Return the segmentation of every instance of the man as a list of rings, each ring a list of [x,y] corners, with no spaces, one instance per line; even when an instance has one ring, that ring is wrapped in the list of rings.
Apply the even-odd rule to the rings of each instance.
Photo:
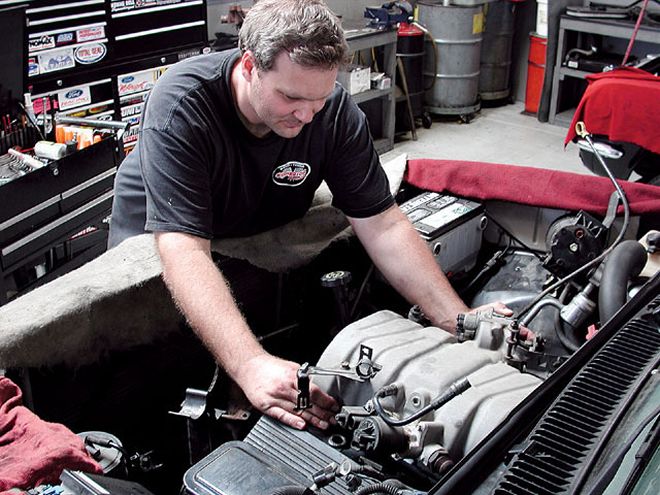
[[[434,324],[452,331],[457,313],[469,311],[451,287],[420,237],[394,202],[370,138],[365,118],[345,91],[335,83],[338,68],[346,61],[348,49],[339,22],[321,0],[261,0],[248,12],[239,35],[239,49],[187,60],[170,68],[152,90],[144,111],[138,145],[122,164],[117,177],[110,236],[111,246],[132,235],[153,230],[162,263],[164,280],[193,329],[257,409],[297,429],[309,424],[325,429],[339,406],[334,399],[312,385],[312,407],[302,412],[295,411],[297,364],[268,354],[257,341],[237,308],[223,276],[210,259],[211,238],[243,236],[261,232],[304,216],[321,181],[325,179],[333,193],[333,204],[343,211],[374,262],[393,285],[406,299],[419,305]],[[406,246],[406,256],[401,256],[401,246]]]

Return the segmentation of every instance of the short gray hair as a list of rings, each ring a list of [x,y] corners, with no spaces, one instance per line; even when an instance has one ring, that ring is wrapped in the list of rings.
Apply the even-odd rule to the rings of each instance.
[[[242,53],[248,50],[252,52],[255,58],[257,69],[267,71],[271,69],[277,56],[283,51],[289,54],[290,59],[295,63],[305,67],[333,69],[347,63],[348,47],[339,20],[322,0],[260,0],[248,11],[239,33],[239,47]]]

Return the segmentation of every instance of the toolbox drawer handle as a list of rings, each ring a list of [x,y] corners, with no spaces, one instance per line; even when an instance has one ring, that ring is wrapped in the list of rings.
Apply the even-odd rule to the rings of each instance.
[[[166,5],[153,7],[145,9],[136,10],[124,12],[114,13],[110,16],[114,19],[133,16],[145,14],[155,13],[161,11],[174,9],[185,8],[203,4],[203,0],[195,0],[195,1],[176,4]]]
[[[115,39],[117,41],[121,41],[129,39],[147,36],[161,33],[190,28],[190,27],[201,26],[205,24],[205,21],[201,20],[178,25],[170,26],[165,26],[160,28],[144,31],[132,33],[116,36]]]

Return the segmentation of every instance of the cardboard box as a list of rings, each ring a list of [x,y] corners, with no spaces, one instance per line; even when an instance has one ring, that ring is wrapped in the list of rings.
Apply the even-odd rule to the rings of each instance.
[[[370,72],[370,68],[356,65],[351,65],[346,67],[338,73],[337,80],[347,91],[348,93],[352,95],[369,90],[371,87]]]

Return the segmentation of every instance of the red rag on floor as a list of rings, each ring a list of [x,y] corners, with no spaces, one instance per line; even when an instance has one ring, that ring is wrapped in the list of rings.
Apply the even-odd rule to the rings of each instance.
[[[576,137],[575,124],[580,121],[584,122],[588,132],[593,135],[603,135],[612,141],[629,142],[656,153],[660,153],[660,77],[636,68],[624,67],[608,72],[586,76],[589,84],[577,108],[565,140],[565,145]]]
[[[529,167],[477,162],[451,160],[409,159],[405,179],[408,183],[423,189],[483,200],[500,200],[536,206],[572,210],[581,210],[600,215],[605,215],[611,194],[615,189],[608,178]],[[660,214],[660,186],[655,186],[625,181],[619,181],[629,201],[631,214]]]
[[[64,469],[77,470],[93,473],[102,473],[101,467],[88,454],[81,439],[63,425],[44,421],[21,404],[22,393],[17,385],[5,377],[0,377],[0,491],[16,488],[27,489],[44,484],[58,484],[61,473]]]

